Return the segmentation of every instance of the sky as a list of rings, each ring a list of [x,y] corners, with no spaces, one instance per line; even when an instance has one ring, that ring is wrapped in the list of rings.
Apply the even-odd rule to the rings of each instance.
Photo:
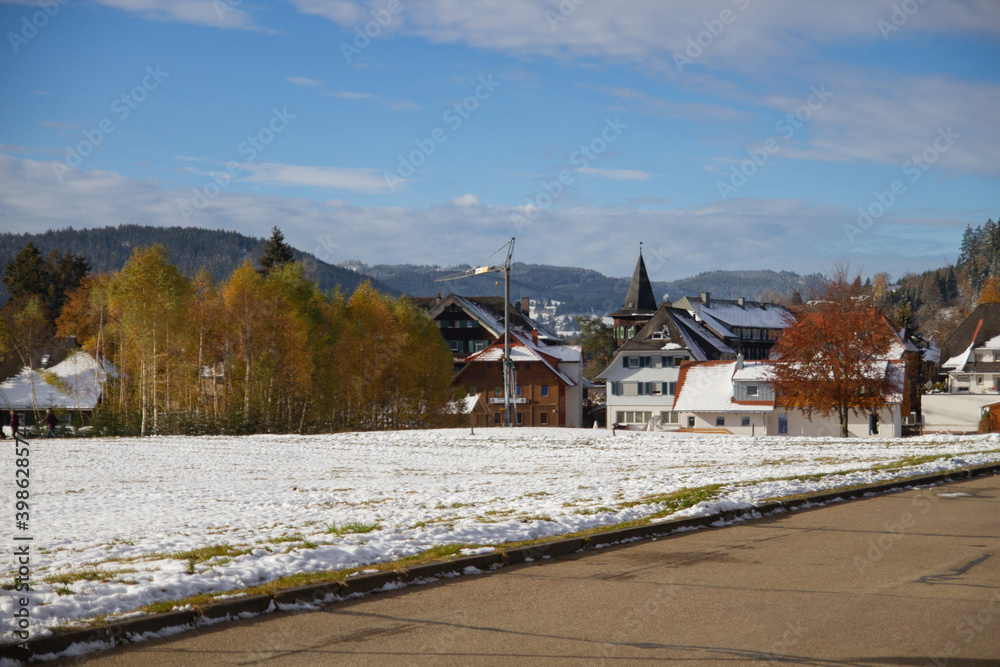
[[[477,264],[514,236],[514,261],[587,267],[612,276],[631,276],[640,243],[652,280],[673,280],[716,269],[765,269],[828,273],[842,264],[869,275],[885,270],[895,277],[956,262],[963,229],[1000,216],[1000,3],[990,0],[725,0],[681,2],[669,0],[286,0],[0,0],[0,231],[18,232],[128,224],[228,229],[263,238],[277,225],[291,245],[333,263],[354,259],[369,264]]]

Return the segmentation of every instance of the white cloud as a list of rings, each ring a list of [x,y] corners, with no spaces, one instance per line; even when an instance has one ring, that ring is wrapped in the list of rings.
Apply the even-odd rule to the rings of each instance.
[[[374,169],[306,166],[270,163],[249,163],[240,166],[249,173],[247,181],[283,186],[306,187],[315,187],[345,190],[361,193],[371,193],[388,192],[389,188],[381,172]]]
[[[251,30],[257,29],[250,16],[241,8],[242,2],[238,0],[94,0],[99,4],[132,13],[149,20],[185,23],[229,29]]]
[[[332,97],[357,101],[369,99],[373,97],[371,94],[358,92],[344,91],[335,91],[328,94]]]
[[[654,280],[679,279],[710,269],[763,268],[795,270],[804,273],[826,270],[845,257],[858,269],[890,271],[893,275],[942,265],[956,250],[965,223],[982,224],[986,216],[939,219],[886,215],[850,245],[842,225],[855,219],[856,212],[787,199],[773,200],[740,199],[688,209],[640,210],[585,207],[546,210],[526,225],[514,225],[518,207],[475,205],[469,194],[458,198],[465,206],[450,203],[418,209],[357,206],[334,200],[325,202],[225,190],[199,210],[189,210],[190,223],[181,214],[181,205],[191,208],[191,190],[171,191],[151,182],[128,179],[112,172],[75,170],[58,181],[50,163],[0,154],[0,206],[5,230],[15,232],[67,227],[96,227],[126,223],[230,229],[265,237],[277,219],[291,244],[305,251],[322,252],[328,262],[357,257],[369,263],[435,263],[445,265],[473,261],[515,235],[518,239],[516,261],[589,267],[610,275],[629,275],[635,263],[635,242],[642,239],[649,250],[646,263]],[[341,187],[345,171],[268,165],[268,177],[289,183]],[[332,256],[322,241],[335,233],[341,256]],[[919,224],[924,232],[916,239],[911,231]]]
[[[694,3],[681,0],[632,0],[626,3],[559,3],[554,0],[430,0],[406,5],[388,27],[438,43],[462,43],[472,47],[518,54],[537,54],[559,58],[610,58],[654,64],[676,70],[673,53],[682,53],[706,28],[706,23],[716,26],[717,35],[710,35],[696,60],[701,66],[721,61],[748,68],[757,67],[761,61],[778,58],[787,64],[790,54],[811,52],[816,46],[846,40],[883,41],[878,21],[891,21],[895,0],[840,0],[836,3],[805,3],[800,0],[713,0]],[[900,39],[932,33],[1000,35],[1000,5],[989,0],[956,0],[945,3],[925,3],[889,39]],[[301,12],[325,17],[347,28],[372,19],[371,12],[384,8],[383,0],[350,3],[331,0],[293,0]],[[719,22],[723,11],[730,11],[726,25]]]
[[[602,169],[590,167],[578,168],[578,172],[588,175],[597,176],[616,181],[626,181],[647,180],[654,175],[649,172],[637,170],[617,169]]]
[[[465,194],[454,198],[449,202],[453,205],[458,206],[477,206],[481,204],[479,197],[473,194]]]

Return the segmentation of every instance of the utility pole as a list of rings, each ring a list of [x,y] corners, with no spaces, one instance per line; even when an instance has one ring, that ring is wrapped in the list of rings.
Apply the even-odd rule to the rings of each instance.
[[[504,413],[503,426],[508,427],[513,426],[512,417],[513,389],[514,385],[513,366],[510,356],[510,276],[511,262],[515,239],[513,236],[507,243],[491,255],[491,257],[506,248],[507,252],[504,263],[500,265],[485,265],[473,268],[457,275],[438,279],[437,282],[459,279],[470,276],[488,273],[503,273],[504,277],[504,351],[502,363],[502,373],[504,385]]]

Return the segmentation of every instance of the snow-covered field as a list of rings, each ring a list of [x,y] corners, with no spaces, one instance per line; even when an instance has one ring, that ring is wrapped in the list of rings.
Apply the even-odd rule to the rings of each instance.
[[[686,516],[754,503],[765,499],[1000,460],[1000,439],[996,436],[932,436],[901,440],[824,440],[579,430],[526,429],[481,429],[473,436],[466,430],[342,434],[321,436],[181,437],[37,440],[30,445],[31,530],[17,534],[32,536],[32,631],[36,637],[43,628],[105,614],[122,615],[147,603],[251,586],[294,573],[345,568],[401,558],[441,544],[464,543],[482,545],[554,535],[651,515],[663,505],[641,501],[648,496],[713,484],[724,484],[717,499],[679,512]],[[13,483],[5,481],[1,507],[5,537],[0,562],[0,629],[7,631],[14,605],[12,541],[14,509]],[[909,457],[928,455],[942,458],[903,470],[853,472],[812,481],[772,479],[864,469]],[[201,562],[184,557],[183,551],[228,544],[228,554]],[[8,443],[2,458],[5,478],[14,481],[14,453]]]

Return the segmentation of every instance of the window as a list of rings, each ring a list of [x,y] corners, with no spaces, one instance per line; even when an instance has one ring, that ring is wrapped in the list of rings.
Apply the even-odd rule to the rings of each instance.
[[[674,424],[678,423],[679,419],[679,413],[674,412],[662,411],[660,417],[661,415],[661,420],[665,423],[670,423]]]
[[[778,417],[778,431],[779,435],[788,435],[788,419],[787,414],[780,414]]]
[[[715,420],[715,423],[716,427],[724,427],[725,425],[725,417],[723,416],[717,416]]]
[[[541,396],[546,398],[549,394],[549,388],[547,385],[543,385],[542,387],[541,385]]]
[[[663,383],[667,385],[667,392],[665,392],[669,395],[675,395],[676,389],[676,382],[671,382],[667,383]]]
[[[758,389],[757,385],[748,385],[746,388],[746,392],[748,396],[758,396]]]
[[[624,423],[625,421],[625,413],[622,411],[617,411],[616,414],[616,423]]]
[[[628,357],[628,368],[639,368],[640,362],[640,357]]]
[[[459,351],[459,341],[449,341],[449,346],[451,350],[451,351],[455,352]]]
[[[543,411],[540,415],[540,424],[544,426],[548,424],[548,414],[544,412]]]
[[[742,416],[744,417],[741,417],[741,426],[745,427],[750,426],[750,417],[746,416]]]
[[[522,387],[520,386],[516,386],[515,389],[515,396],[521,396],[522,394]]]
[[[519,412],[516,415],[516,423],[517,425],[521,425],[523,421],[523,413]]]
[[[502,413],[498,412],[494,414],[494,418],[495,424],[501,424],[502,418]]]
[[[638,383],[634,382],[623,382],[619,384],[621,384],[622,394],[620,395],[627,396],[638,396]]]
[[[474,346],[475,351],[477,352],[482,351],[485,347],[485,341],[475,341]]]
[[[982,377],[981,375],[976,377],[977,383],[978,385],[982,385],[983,383],[983,375]]]
[[[503,395],[503,387],[501,386],[496,386],[494,389],[494,396],[497,397],[502,397]]]
[[[687,427],[690,428],[694,428],[695,426],[695,419],[693,416],[689,416],[687,420]]]

